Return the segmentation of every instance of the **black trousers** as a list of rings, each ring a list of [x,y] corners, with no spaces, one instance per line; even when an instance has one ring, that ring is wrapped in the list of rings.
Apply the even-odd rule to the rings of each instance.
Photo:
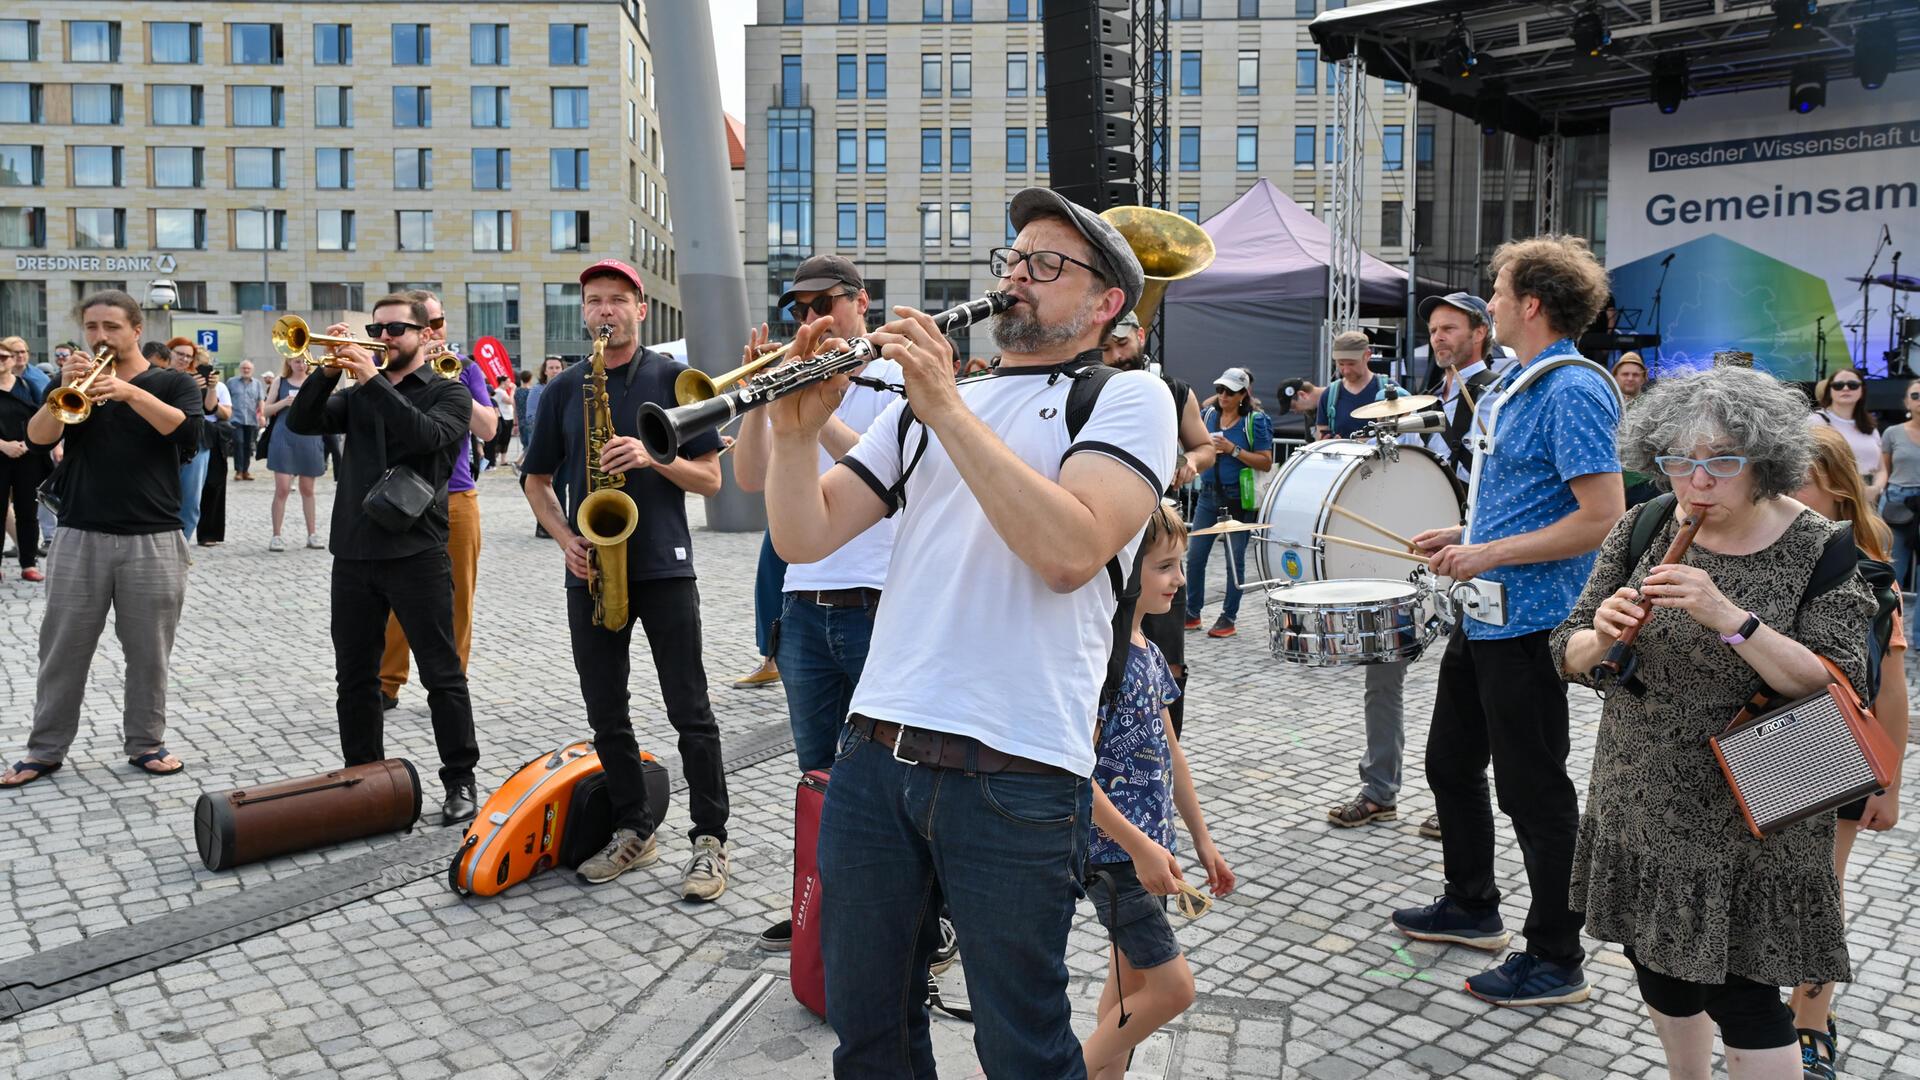
[[[226,525],[226,500],[229,470],[224,440],[216,437],[209,453],[209,459],[201,496],[199,519],[196,526],[196,539],[201,542],[224,542]]]
[[[1474,913],[1495,911],[1501,896],[1494,877],[1494,825],[1485,771],[1491,761],[1500,810],[1512,820],[1533,896],[1524,928],[1529,953],[1558,964],[1580,964],[1585,957],[1578,936],[1583,919],[1569,908],[1570,875],[1578,818],[1577,794],[1565,768],[1569,749],[1569,716],[1564,684],[1551,664],[1547,630],[1506,639],[1473,641],[1457,630],[1443,657],[1424,764],[1441,822],[1447,896]]]
[[[348,766],[385,759],[379,673],[389,612],[395,614],[412,650],[420,683],[426,690],[441,762],[440,777],[447,786],[472,783],[479,756],[467,680],[453,638],[453,589],[451,560],[444,547],[411,556],[383,560],[333,559],[331,637],[336,652],[337,712],[344,760]]]
[[[711,708],[703,662],[697,586],[691,578],[631,582],[629,589],[630,620],[619,631],[609,631],[592,623],[593,601],[586,587],[566,588],[571,643],[587,715],[607,777],[615,825],[632,829],[645,838],[660,824],[651,818],[644,791],[639,752],[629,711],[630,643],[636,621],[645,629],[668,718],[678,735],[678,749],[687,783],[692,837],[711,835],[725,842],[729,808],[719,729]]]
[[[4,517],[4,507],[10,506],[13,510],[21,570],[36,568],[40,541],[37,496],[37,488],[50,469],[46,455],[30,450],[18,458],[10,458],[0,455],[0,517]]]

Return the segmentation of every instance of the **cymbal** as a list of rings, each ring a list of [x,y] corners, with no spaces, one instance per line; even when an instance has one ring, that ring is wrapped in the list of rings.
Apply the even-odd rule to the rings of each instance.
[[[1208,527],[1190,531],[1189,536],[1210,536],[1241,532],[1249,532],[1271,528],[1271,523],[1249,523],[1230,519]]]
[[[1846,280],[1859,284],[1876,285],[1902,291],[1920,291],[1920,277],[1902,274],[1884,274],[1873,277],[1853,276]]]
[[[1369,420],[1389,418],[1407,414],[1428,408],[1439,403],[1439,399],[1431,395],[1401,395],[1394,398],[1381,400],[1357,407],[1353,410],[1352,415],[1357,419]]]

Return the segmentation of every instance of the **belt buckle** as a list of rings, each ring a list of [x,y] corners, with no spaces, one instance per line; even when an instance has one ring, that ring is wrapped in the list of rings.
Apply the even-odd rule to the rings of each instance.
[[[913,766],[922,765],[920,761],[901,756],[901,748],[905,741],[909,728],[903,724],[897,728],[895,745],[892,749],[892,757],[897,762]]]

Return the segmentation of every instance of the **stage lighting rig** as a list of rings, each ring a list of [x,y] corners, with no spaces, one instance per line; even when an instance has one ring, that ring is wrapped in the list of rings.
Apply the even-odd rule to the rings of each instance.
[[[1775,32],[1799,31],[1813,21],[1817,13],[1817,0],[1773,0],[1772,6]]]
[[[1898,45],[1898,28],[1890,18],[1870,23],[1861,23],[1855,26],[1854,71],[1864,89],[1879,90],[1896,66]]]
[[[1790,97],[1790,110],[1800,114],[1806,114],[1826,104],[1827,77],[1824,68],[1816,62],[1808,62],[1794,66],[1789,79]]]
[[[1484,83],[1481,92],[1475,103],[1474,116],[1483,134],[1494,135],[1503,130],[1506,116],[1507,96],[1504,87]]]
[[[1474,48],[1471,34],[1462,18],[1456,15],[1452,32],[1446,40],[1440,56],[1441,74],[1461,79],[1468,79],[1474,76],[1479,64],[1479,58]]]
[[[1613,40],[1604,14],[1596,2],[1590,5],[1573,19],[1571,34],[1577,50],[1588,57],[1599,57],[1612,46]]]
[[[1682,101],[1690,95],[1690,78],[1687,59],[1684,53],[1671,53],[1658,56],[1655,60],[1651,80],[1651,98],[1663,114],[1670,115],[1677,111]]]

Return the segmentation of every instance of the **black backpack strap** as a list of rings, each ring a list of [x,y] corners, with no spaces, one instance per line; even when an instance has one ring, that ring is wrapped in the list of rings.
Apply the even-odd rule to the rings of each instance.
[[[922,424],[919,441],[911,456],[907,456],[906,447],[909,430],[916,420],[910,402],[903,405],[898,423],[897,438],[903,463],[899,479],[889,492],[889,505],[887,516],[891,516],[904,507],[906,499],[906,488],[908,479],[928,448],[929,436],[927,429]]]
[[[1843,584],[1859,571],[1863,557],[1858,550],[1853,537],[1852,524],[1848,522],[1830,536],[1814,568],[1801,600],[1802,608],[1810,600]]]
[[[1627,565],[1629,576],[1639,564],[1659,531],[1673,515],[1677,499],[1672,492],[1665,492],[1642,505],[1633,525],[1630,537]]]

